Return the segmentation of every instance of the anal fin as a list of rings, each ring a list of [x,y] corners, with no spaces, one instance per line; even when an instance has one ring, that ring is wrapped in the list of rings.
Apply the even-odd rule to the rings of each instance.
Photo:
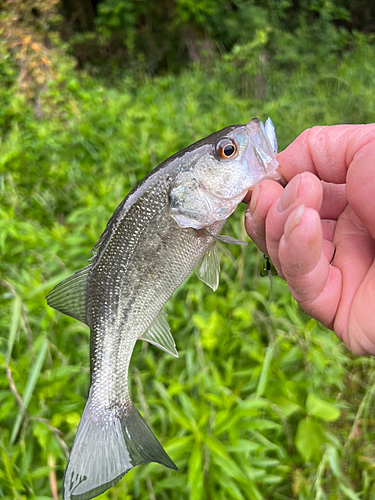
[[[171,333],[169,325],[166,319],[166,313],[162,309],[146,332],[142,334],[139,338],[139,340],[143,340],[148,342],[154,345],[160,349],[178,358],[178,354],[173,337]]]

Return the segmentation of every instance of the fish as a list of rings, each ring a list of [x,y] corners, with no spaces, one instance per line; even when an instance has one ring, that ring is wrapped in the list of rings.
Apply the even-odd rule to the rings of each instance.
[[[128,370],[133,349],[138,340],[145,341],[174,356],[178,355],[163,307],[174,291],[195,269],[198,277],[215,291],[219,283],[219,261],[216,242],[245,244],[233,238],[220,234],[228,218],[252,187],[266,177],[278,179],[276,154],[277,142],[274,126],[269,118],[264,125],[261,120],[254,118],[248,124],[230,126],[212,134],[170,157],[149,173],[124,199],[115,210],[96,245],[88,265],[57,285],[47,296],[49,306],[86,324],[90,329],[90,387],[88,397],[78,428],[64,474],[62,492],[63,500],[90,500],[113,486],[131,469],[137,465],[155,462],[177,471],[177,468],[130,399],[128,384]]]

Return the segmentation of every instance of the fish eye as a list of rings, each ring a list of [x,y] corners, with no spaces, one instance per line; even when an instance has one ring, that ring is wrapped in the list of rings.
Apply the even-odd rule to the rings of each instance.
[[[224,139],[220,141],[219,141],[216,147],[216,151],[220,159],[228,159],[232,158],[236,156],[238,150],[237,145],[232,139]]]

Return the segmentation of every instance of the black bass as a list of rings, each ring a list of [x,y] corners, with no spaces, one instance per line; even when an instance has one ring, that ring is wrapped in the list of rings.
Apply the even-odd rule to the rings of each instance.
[[[243,199],[249,189],[266,176],[278,176],[275,155],[277,144],[272,122],[268,119],[265,125],[257,118],[244,125],[230,126],[203,139],[169,158],[147,175],[128,195],[116,209],[94,249],[94,256],[89,265],[57,285],[48,295],[47,301],[50,306],[87,324],[90,328],[90,365],[91,381],[89,395],[76,435],[63,480],[63,500],[88,500],[100,494],[115,484],[134,466],[154,461],[177,471],[176,466],[166,453],[131,401],[128,389],[128,372],[131,356],[137,340],[144,340],[175,356],[178,355],[163,309],[164,305],[179,285],[196,269],[199,278],[215,290],[218,286],[219,262],[215,240],[240,243],[229,237],[219,235],[227,219]]]

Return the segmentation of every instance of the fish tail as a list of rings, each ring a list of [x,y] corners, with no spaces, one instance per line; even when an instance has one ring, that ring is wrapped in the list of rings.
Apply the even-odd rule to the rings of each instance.
[[[97,409],[92,403],[91,392],[80,422],[65,472],[63,482],[63,500],[88,500],[97,496],[111,487],[116,483],[134,466],[151,462],[156,462],[174,470],[179,470],[167,454],[134,405],[129,399],[125,407],[106,409]]]

